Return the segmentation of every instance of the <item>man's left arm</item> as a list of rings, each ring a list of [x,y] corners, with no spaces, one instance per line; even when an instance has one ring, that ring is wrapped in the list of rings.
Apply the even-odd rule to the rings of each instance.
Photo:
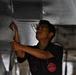
[[[13,51],[20,51],[20,50],[34,56],[38,58],[44,59],[53,58],[54,57],[52,53],[48,51],[41,50],[36,48],[32,48],[24,45],[22,45],[16,42],[13,42],[12,45]]]

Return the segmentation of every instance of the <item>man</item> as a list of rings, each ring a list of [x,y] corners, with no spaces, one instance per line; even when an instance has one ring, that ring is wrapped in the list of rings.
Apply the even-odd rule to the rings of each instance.
[[[10,25],[10,27],[15,33],[14,40],[15,41],[11,43],[12,50],[15,51],[15,52],[17,56],[18,62],[21,63],[27,59],[29,63],[30,70],[32,75],[62,75],[62,63],[63,51],[63,47],[55,44],[51,42],[51,41],[55,35],[55,28],[49,21],[45,20],[41,20],[40,19],[39,24],[36,29],[37,30],[36,33],[36,37],[38,41],[39,41],[37,45],[33,46],[29,46],[23,45],[21,44],[19,38],[18,29],[16,25],[12,22]]]

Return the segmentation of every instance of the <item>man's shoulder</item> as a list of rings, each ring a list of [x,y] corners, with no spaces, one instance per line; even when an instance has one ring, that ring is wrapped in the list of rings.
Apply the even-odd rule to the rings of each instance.
[[[60,43],[56,42],[52,44],[56,45],[54,46],[58,46],[62,47],[62,45]]]
[[[59,42],[55,42],[53,43],[52,43],[54,48],[62,48],[63,50],[63,48],[62,44],[58,43]]]

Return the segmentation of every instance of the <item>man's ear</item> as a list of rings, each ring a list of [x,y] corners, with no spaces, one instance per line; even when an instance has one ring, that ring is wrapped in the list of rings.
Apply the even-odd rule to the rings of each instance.
[[[49,37],[51,37],[55,35],[53,34],[55,33],[51,32],[49,33]]]

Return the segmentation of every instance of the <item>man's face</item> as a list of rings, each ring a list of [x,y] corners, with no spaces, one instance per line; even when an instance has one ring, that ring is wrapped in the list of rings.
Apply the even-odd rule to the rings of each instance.
[[[45,40],[51,38],[49,37],[50,33],[48,29],[48,26],[43,24],[40,25],[36,27],[38,28],[35,30],[37,30],[36,33],[36,38],[39,40]]]

